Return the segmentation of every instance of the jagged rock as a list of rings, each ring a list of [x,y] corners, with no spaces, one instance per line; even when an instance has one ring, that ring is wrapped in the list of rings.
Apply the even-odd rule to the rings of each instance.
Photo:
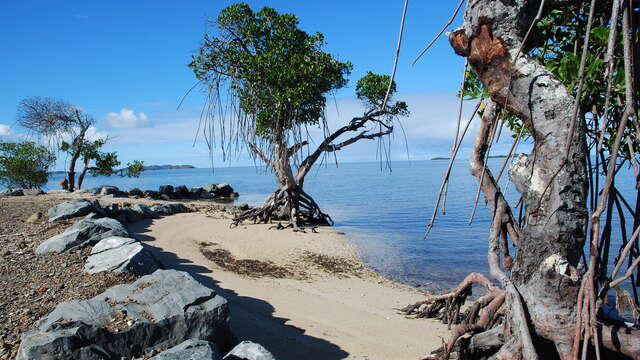
[[[222,357],[219,351],[215,345],[206,341],[189,339],[178,345],[172,348],[162,352],[148,360],[222,360]]]
[[[176,198],[173,193],[171,194],[160,194],[160,199],[168,201],[174,200]]]
[[[156,205],[151,208],[152,211],[158,214],[163,215],[171,215],[179,213],[191,212],[191,210],[183,204],[179,203],[167,203],[169,204]]]
[[[269,351],[259,344],[248,341],[243,341],[232,349],[224,358],[224,360],[276,360],[273,356]]]
[[[49,252],[54,252],[59,253],[77,249],[93,245],[104,238],[112,236],[119,236],[128,237],[129,235],[127,231],[121,223],[114,219],[108,218],[98,218],[96,214],[92,214],[79,221],[59,235],[54,236],[41,243],[36,250],[36,254],[43,254]]]
[[[124,273],[140,275],[144,275],[152,273],[158,269],[160,265],[150,251],[144,248],[142,244],[133,238],[119,237],[115,236],[100,240],[93,248],[84,267],[84,271],[91,274],[106,271],[118,273]]]
[[[174,187],[171,185],[163,185],[159,187],[159,193],[161,194],[165,194],[169,195],[174,193]]]
[[[234,340],[229,328],[227,301],[195,280],[187,273],[174,270],[159,270],[150,275],[144,276],[132,283],[112,287],[100,295],[88,300],[77,300],[61,303],[50,314],[39,320],[36,329],[23,333],[17,359],[21,360],[30,359],[114,359],[139,357],[153,349],[167,349],[190,339],[199,339],[212,342],[223,351],[228,350]]]
[[[153,211],[147,206],[143,204],[136,204],[131,207],[132,210],[137,212],[143,215],[143,217],[147,218],[151,218],[155,219],[159,217],[159,215]]]
[[[24,190],[22,189],[7,189],[0,191],[0,195],[3,196],[23,196],[24,194]]]
[[[247,203],[243,203],[238,205],[238,209],[244,211],[249,209],[250,207]]]
[[[128,194],[132,196],[140,196],[140,197],[144,196],[144,195],[143,191],[138,188],[134,188],[129,190]]]
[[[104,214],[103,210],[97,200],[93,199],[79,199],[59,204],[53,207],[48,210],[49,222],[54,222],[60,220],[87,215],[91,213]]]

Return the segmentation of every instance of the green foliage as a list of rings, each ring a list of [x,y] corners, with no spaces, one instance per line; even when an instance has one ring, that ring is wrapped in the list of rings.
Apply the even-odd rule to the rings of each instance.
[[[127,163],[126,174],[127,177],[139,177],[139,176],[144,170],[144,161],[135,160],[131,163]]]
[[[116,153],[114,152],[107,153],[99,152],[95,158],[93,158],[95,161],[95,167],[89,169],[92,176],[96,176],[100,175],[105,176],[110,176],[114,174],[116,167],[120,165],[120,161],[119,161]]]
[[[227,7],[221,11],[216,22],[218,32],[214,35],[205,34],[203,43],[197,55],[193,56],[190,66],[198,79],[208,86],[213,93],[227,83],[231,96],[239,102],[239,107],[252,123],[246,127],[254,130],[256,135],[281,137],[283,133],[297,126],[317,124],[323,113],[326,101],[325,93],[344,87],[347,83],[346,76],[350,73],[352,66],[350,62],[340,62],[321,49],[326,44],[321,33],[310,35],[298,28],[298,18],[292,14],[279,14],[273,8],[265,7],[256,13],[244,2]]]
[[[20,143],[0,143],[0,183],[9,188],[17,187],[26,189],[39,188],[46,184],[49,174],[49,169],[54,163],[56,159],[54,153],[42,146],[38,146],[32,142],[24,142]]]
[[[358,98],[364,102],[369,111],[381,107],[384,101],[391,78],[389,75],[385,75],[375,74],[368,70],[367,74],[358,81],[356,87],[356,94]],[[409,112],[406,102],[398,101],[392,105],[388,105],[387,112],[391,115],[401,115],[405,116],[409,114]],[[394,80],[390,87],[388,103],[392,102],[391,98],[396,91],[396,84]]]

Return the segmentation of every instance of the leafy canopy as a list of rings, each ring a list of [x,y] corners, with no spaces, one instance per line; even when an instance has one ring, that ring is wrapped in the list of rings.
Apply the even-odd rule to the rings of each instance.
[[[356,96],[365,103],[368,110],[372,110],[381,108],[387,94],[388,87],[389,89],[389,96],[386,102],[390,103],[393,95],[396,91],[396,84],[394,80],[391,84],[391,87],[389,88],[390,76],[377,74],[368,71],[365,76],[358,80],[356,87]],[[394,104],[387,107],[386,110],[387,115],[394,116],[405,116],[409,114],[408,105],[403,101],[399,101]]]
[[[218,33],[214,35],[205,34],[203,43],[198,54],[193,56],[190,66],[198,79],[209,86],[209,91],[218,92],[223,84],[228,82],[231,97],[237,99],[241,111],[249,117],[249,126],[256,135],[278,137],[297,126],[317,124],[322,116],[326,101],[325,94],[345,86],[352,67],[351,62],[340,62],[321,49],[325,43],[323,34],[317,33],[310,35],[298,28],[298,18],[292,14],[279,14],[273,8],[265,7],[256,13],[244,2],[227,7],[221,11],[216,22]]]
[[[40,188],[46,184],[48,180],[50,167],[54,164],[56,158],[53,152],[42,146],[38,146],[33,142],[24,142],[20,143],[0,143],[0,184],[10,188],[18,187],[27,189]]]

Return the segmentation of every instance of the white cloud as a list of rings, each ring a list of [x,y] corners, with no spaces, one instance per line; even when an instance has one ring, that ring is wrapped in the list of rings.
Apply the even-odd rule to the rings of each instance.
[[[13,132],[10,126],[2,124],[0,124],[0,136],[10,136]]]
[[[148,118],[146,114],[142,112],[136,114],[133,110],[124,108],[117,112],[111,112],[106,115],[106,119],[113,128],[131,128],[142,127],[146,125],[148,121]]]

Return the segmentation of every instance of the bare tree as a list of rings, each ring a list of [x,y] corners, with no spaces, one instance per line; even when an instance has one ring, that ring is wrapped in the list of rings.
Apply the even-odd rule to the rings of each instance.
[[[79,159],[86,143],[86,134],[89,128],[94,124],[95,120],[90,116],[81,112],[79,108],[73,106],[60,99],[32,97],[21,101],[18,107],[18,124],[32,131],[49,139],[55,146],[59,145],[64,137],[68,137],[72,140],[68,143],[70,158],[67,174],[67,189],[71,191],[75,190],[75,168],[77,160]]]

